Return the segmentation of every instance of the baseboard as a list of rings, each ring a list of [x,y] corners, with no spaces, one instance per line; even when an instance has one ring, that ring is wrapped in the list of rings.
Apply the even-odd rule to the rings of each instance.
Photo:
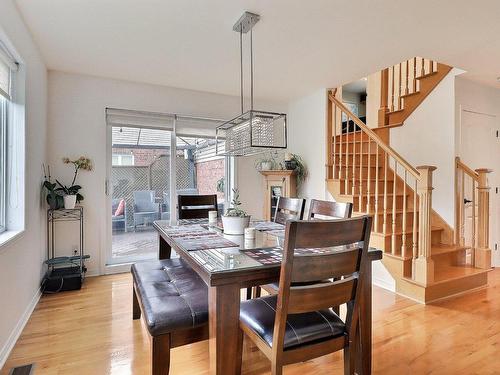
[[[38,289],[29,304],[26,308],[24,312],[9,336],[9,337],[0,352],[0,369],[2,369],[6,361],[17,341],[29,319],[39,300],[41,296],[41,289]]]
[[[381,278],[372,278],[372,284],[376,286],[384,289],[394,293],[396,292],[394,287],[392,284]]]

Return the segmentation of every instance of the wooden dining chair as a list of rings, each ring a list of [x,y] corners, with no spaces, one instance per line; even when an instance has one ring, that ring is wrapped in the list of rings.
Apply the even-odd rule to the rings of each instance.
[[[351,217],[353,204],[348,202],[347,203],[327,201],[312,199],[310,205],[307,220],[314,220],[318,215],[322,218],[340,218],[345,219]]]
[[[208,211],[217,211],[217,195],[178,195],[178,219],[189,219],[208,218]]]
[[[372,220],[369,215],[355,218],[330,221],[291,221],[287,223],[280,277],[278,295],[267,296],[242,302],[240,313],[240,330],[239,345],[242,345],[243,334],[253,341],[257,346],[271,361],[273,375],[281,375],[284,365],[305,361],[344,349],[344,374],[354,374],[356,344],[355,340],[358,327],[359,311],[359,298],[361,294],[363,275],[367,262],[367,256]],[[318,248],[339,247],[326,253],[295,254],[295,249]],[[347,304],[347,313],[344,321],[331,307]],[[293,286],[292,283],[306,283],[311,281],[334,278],[338,280],[326,283],[317,283],[310,285]]]
[[[305,199],[295,198],[279,197],[276,205],[276,209],[274,218],[274,222],[285,225],[287,220],[302,220],[304,212],[305,204]]]

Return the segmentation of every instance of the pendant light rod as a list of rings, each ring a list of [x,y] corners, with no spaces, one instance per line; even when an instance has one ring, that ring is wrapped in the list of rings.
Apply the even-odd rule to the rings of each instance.
[[[243,33],[242,31],[242,27],[240,27],[240,76],[240,91],[241,111],[242,115],[244,112],[244,106],[243,87],[243,50],[242,37]]]
[[[253,29],[254,28],[250,29],[250,74],[251,80],[250,84],[251,88],[251,108],[249,109],[253,110],[254,108],[254,99],[253,101],[254,93],[253,73]]]

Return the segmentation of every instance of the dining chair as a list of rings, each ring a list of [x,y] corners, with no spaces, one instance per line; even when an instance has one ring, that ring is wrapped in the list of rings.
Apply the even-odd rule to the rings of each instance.
[[[367,266],[367,256],[372,220],[370,216],[330,221],[289,221],[286,226],[286,231],[281,268],[278,294],[241,302],[239,346],[242,344],[244,334],[271,360],[272,375],[281,375],[284,365],[305,361],[340,350],[344,350],[344,374],[354,374],[356,342],[355,340],[359,322],[359,298],[362,292],[362,283],[364,271]],[[346,318],[342,319],[331,307],[347,304]],[[311,281],[336,278],[336,281],[325,283],[303,284]],[[312,249],[316,249],[315,253],[301,255],[296,249]],[[321,248],[333,248],[320,253]],[[303,283],[294,287],[292,283]]]
[[[217,211],[217,195],[178,195],[178,219],[189,219],[208,218],[208,212],[214,210],[212,211]]]
[[[274,222],[285,225],[287,220],[302,220],[304,212],[305,204],[305,199],[295,198],[279,197],[276,206],[275,214],[274,218]]]
[[[320,216],[320,218],[350,218],[352,214],[352,210],[353,204],[348,202],[347,203],[328,201],[313,199],[311,199],[307,220],[313,220]]]

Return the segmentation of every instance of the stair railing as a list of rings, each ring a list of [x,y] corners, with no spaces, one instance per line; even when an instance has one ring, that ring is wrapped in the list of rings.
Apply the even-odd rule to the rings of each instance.
[[[461,161],[459,157],[456,157],[455,180],[455,242],[462,246],[466,246],[470,248],[470,258],[468,259],[466,255],[458,261],[463,264],[469,264],[475,267],[480,268],[487,269],[491,268],[491,249],[489,249],[489,192],[490,188],[488,185],[487,176],[492,170],[483,168],[474,170]]]
[[[413,57],[413,58],[387,68],[381,71],[381,99],[379,113],[379,126],[383,125],[387,125],[386,117],[389,112],[401,111],[404,110],[404,98],[418,93],[420,89],[420,79],[436,72],[440,64],[432,60],[419,57]]]
[[[386,248],[386,253],[412,261],[412,276],[416,281],[426,284],[433,281],[433,266],[431,256],[431,235],[432,175],[435,167],[425,166],[415,168],[373,131],[368,127],[339,100],[335,97],[336,89],[329,92],[328,109],[327,142],[327,178],[341,180],[341,191],[345,194],[351,194],[358,203],[358,211],[374,214],[374,224],[373,231],[391,236],[390,252]],[[402,197],[397,195],[398,189],[403,191]]]

